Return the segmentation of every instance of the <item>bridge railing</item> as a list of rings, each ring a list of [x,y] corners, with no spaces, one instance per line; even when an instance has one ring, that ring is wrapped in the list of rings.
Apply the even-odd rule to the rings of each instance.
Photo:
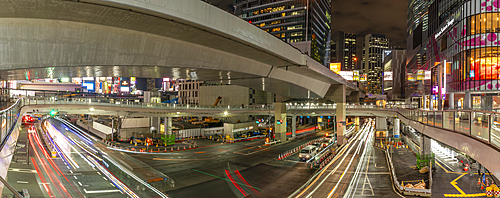
[[[3,195],[12,196],[20,198],[22,197],[17,190],[12,187],[5,179],[7,174],[7,166],[8,168],[14,152],[19,133],[20,117],[20,112],[23,105],[24,107],[24,98],[19,98],[12,105],[5,109],[0,111],[0,160],[0,179],[0,194]],[[9,189],[10,193],[2,191],[5,186]]]
[[[274,105],[262,106],[215,106],[217,107],[210,106],[206,106],[183,104],[175,104],[155,103],[133,102],[128,100],[124,100],[103,98],[72,98],[50,97],[25,97],[24,102],[28,105],[72,105],[70,104],[79,105],[95,105],[99,106],[122,107],[138,108],[159,109],[170,109],[185,110],[189,109],[210,110],[265,110],[274,109]]]

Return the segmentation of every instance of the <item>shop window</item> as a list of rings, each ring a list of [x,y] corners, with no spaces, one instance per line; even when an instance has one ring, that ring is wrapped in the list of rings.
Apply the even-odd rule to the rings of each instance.
[[[471,35],[485,33],[500,32],[500,13],[481,13],[483,14],[478,14],[471,17],[468,21],[468,22],[467,26],[471,28],[470,33]]]

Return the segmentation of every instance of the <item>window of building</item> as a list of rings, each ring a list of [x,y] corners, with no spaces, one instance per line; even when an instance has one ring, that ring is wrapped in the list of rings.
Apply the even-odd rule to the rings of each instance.
[[[475,15],[471,17],[468,21],[468,27],[470,27],[470,34],[472,35],[476,34],[485,33],[500,32],[500,13],[496,12],[497,13],[484,13]]]
[[[274,28],[273,27],[272,32],[278,31],[281,31],[281,28],[277,27],[279,28]]]
[[[302,36],[302,32],[294,32],[290,34],[292,35],[290,36]]]
[[[294,25],[296,26],[291,26],[287,27],[287,30],[302,29],[303,26],[301,25]]]

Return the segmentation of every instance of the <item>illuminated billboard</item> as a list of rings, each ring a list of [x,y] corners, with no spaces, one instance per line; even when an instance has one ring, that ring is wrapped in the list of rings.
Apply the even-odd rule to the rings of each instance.
[[[330,63],[330,70],[338,74],[339,74],[339,73],[341,69],[341,63]]]
[[[353,81],[360,81],[360,75],[358,70],[354,70],[353,73]]]
[[[353,71],[339,71],[338,75],[339,74],[342,77],[348,81],[353,81]]]
[[[393,72],[391,71],[387,71],[385,72],[384,73],[384,81],[392,81],[393,79]]]

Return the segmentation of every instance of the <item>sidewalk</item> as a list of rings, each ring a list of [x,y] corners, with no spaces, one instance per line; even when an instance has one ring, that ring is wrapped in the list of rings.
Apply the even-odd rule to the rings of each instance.
[[[403,186],[410,182],[413,186],[421,181],[424,181],[426,185],[426,189],[430,188],[429,187],[429,173],[419,173],[419,170],[412,169],[412,167],[416,166],[417,157],[415,155],[409,148],[403,147],[396,148],[392,147],[393,151],[392,156],[394,170],[399,181]]]
[[[10,164],[6,179],[8,183],[18,191],[22,191],[22,189],[27,189],[31,197],[44,197],[45,195],[41,190],[37,181],[37,172],[34,167],[33,167],[29,156],[32,156],[32,149],[27,137],[27,126],[23,126],[20,131],[14,154],[12,157],[12,160]],[[2,195],[10,194],[12,193],[6,188],[4,188]]]

